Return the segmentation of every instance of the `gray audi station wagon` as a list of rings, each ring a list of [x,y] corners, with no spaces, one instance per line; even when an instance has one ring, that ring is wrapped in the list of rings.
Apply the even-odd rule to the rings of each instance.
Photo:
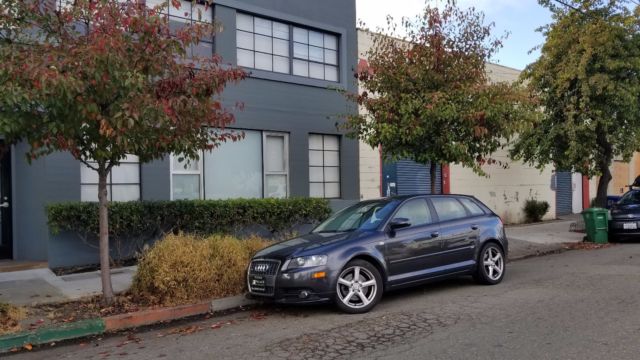
[[[247,279],[250,297],[288,304],[302,304],[335,302],[340,309],[349,313],[363,313],[372,309],[381,299],[383,292],[455,276],[470,275],[481,284],[498,284],[504,278],[508,245],[502,220],[486,206],[474,197],[459,195],[411,195],[363,201],[336,213],[308,234],[267,247],[256,254],[249,265]]]

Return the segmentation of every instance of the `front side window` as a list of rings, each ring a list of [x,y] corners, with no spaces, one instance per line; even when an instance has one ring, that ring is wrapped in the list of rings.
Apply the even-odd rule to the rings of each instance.
[[[463,218],[467,216],[467,212],[463,206],[459,201],[454,198],[440,197],[435,197],[431,199],[431,200],[434,207],[438,215],[439,220],[444,222],[445,221],[453,220]]]
[[[140,166],[138,157],[133,155],[128,155],[125,159],[121,161],[119,166],[114,166],[111,171],[107,179],[108,196],[111,201],[135,201],[140,200]],[[98,176],[97,172],[81,163],[81,201],[88,202],[98,202]],[[93,162],[89,162],[92,166],[97,167],[97,163]]]
[[[310,192],[310,197],[331,198],[340,198],[340,137],[335,135],[329,135],[311,134],[309,137],[309,170]]]
[[[239,66],[280,73],[336,82],[339,78],[338,39],[336,35],[305,28],[299,27],[238,12],[236,18],[236,28],[237,62]]]
[[[432,218],[430,210],[428,208],[426,201],[423,199],[414,199],[409,201],[402,205],[393,218],[401,218],[408,219],[411,227],[424,225],[432,223]]]

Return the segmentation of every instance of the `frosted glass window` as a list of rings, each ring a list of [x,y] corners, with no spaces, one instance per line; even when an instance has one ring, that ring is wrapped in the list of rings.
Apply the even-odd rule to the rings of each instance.
[[[290,72],[290,58],[289,25],[237,12],[237,18],[236,41],[238,66],[289,74]]]
[[[289,40],[290,35],[289,34],[289,25],[277,22],[273,22],[273,36],[280,39]]]
[[[294,49],[293,53],[294,61],[294,75],[305,76],[312,78],[336,82],[339,81],[338,62],[338,41],[335,35],[326,34],[321,32],[294,27],[293,30],[294,35],[293,42]],[[302,70],[302,62],[297,67],[295,64],[295,59],[304,60],[308,60],[308,70]]]
[[[311,197],[340,198],[340,137],[333,135],[310,134],[309,139],[309,192]]]
[[[309,34],[309,45],[320,47],[324,47],[324,38],[323,34],[315,31],[310,31]]]
[[[287,177],[284,175],[266,175],[265,180],[265,197],[270,198],[287,198]]]
[[[139,158],[133,155],[129,155],[120,161],[120,165],[113,167],[107,178],[107,188],[109,201],[133,201],[140,200],[140,169]],[[98,176],[96,171],[88,167],[84,164],[80,163],[81,170],[80,175],[80,182],[81,186],[80,191],[81,201],[98,201]],[[89,162],[96,169],[98,165],[94,162]]]
[[[293,62],[293,74],[296,75],[301,76],[308,77],[309,71],[309,67],[308,62],[305,61],[295,60]]]
[[[237,31],[237,47],[250,50],[254,50],[254,43],[253,34],[247,32],[241,31]]]
[[[245,135],[244,139],[234,142],[224,143],[212,151],[204,153],[204,167],[205,199],[250,198],[262,198],[262,184],[263,180],[262,161],[262,133],[257,131],[244,131]]]
[[[236,19],[236,26],[238,30],[243,30],[249,32],[254,32],[253,23],[253,17],[249,15],[238,13]]]
[[[289,42],[285,40],[275,39],[273,41],[273,54],[288,57],[289,55]]]
[[[285,149],[284,138],[281,136],[266,136],[265,153],[265,160],[266,158],[265,167],[266,171],[272,172],[276,171],[280,171],[280,172],[285,170]]]
[[[255,35],[255,50],[261,52],[270,54],[273,53],[272,42],[272,38],[270,37],[259,35]]]
[[[324,49],[313,46],[309,47],[309,60],[319,62],[324,62],[324,57],[323,50]]]
[[[254,68],[254,52],[252,51],[245,50],[241,49],[237,49],[237,62],[239,66]]]
[[[302,59],[308,59],[309,57],[309,47],[305,45],[296,43],[294,43],[294,57]]]
[[[200,187],[201,179],[199,174],[173,174],[172,181],[172,200],[193,200],[200,199]]]
[[[328,64],[337,65],[337,52],[333,50],[324,49],[324,62]]]
[[[290,72],[289,67],[289,63],[288,58],[278,56],[274,56],[273,61],[273,71],[283,73],[288,73]]]
[[[308,30],[300,28],[294,27],[293,30],[293,39],[294,41],[299,43],[308,44],[309,39],[308,38],[308,34],[309,34]]]
[[[314,78],[320,79],[324,79],[324,65],[312,62],[310,62],[309,65],[309,77]]]
[[[255,56],[255,68],[258,69],[270,71],[274,70],[273,69],[273,65],[272,63],[273,59],[272,55],[261,53],[256,53]]]
[[[270,20],[262,19],[258,17],[254,17],[254,25],[255,33],[265,35],[271,37],[272,35],[272,23]]]
[[[333,66],[325,65],[325,80],[332,81],[338,81],[338,68]]]
[[[337,37],[332,35],[325,34],[324,37],[324,47],[327,49],[336,50],[338,49],[337,44]]]

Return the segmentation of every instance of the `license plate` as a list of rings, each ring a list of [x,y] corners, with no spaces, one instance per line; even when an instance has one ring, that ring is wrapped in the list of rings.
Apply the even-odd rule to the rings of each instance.
[[[637,228],[637,223],[633,222],[626,222],[628,223],[623,223],[623,229],[628,230],[636,230]]]
[[[266,290],[266,282],[264,278],[265,277],[253,276],[250,278],[251,290],[254,291],[261,292],[265,292]]]

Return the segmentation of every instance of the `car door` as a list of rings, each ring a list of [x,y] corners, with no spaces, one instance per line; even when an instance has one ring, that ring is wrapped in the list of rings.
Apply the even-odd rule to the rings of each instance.
[[[409,220],[410,226],[394,230],[387,228],[386,235],[385,255],[389,269],[389,282],[398,284],[426,276],[427,269],[440,266],[437,255],[442,249],[439,234],[439,228],[424,197],[409,200],[402,204],[391,218],[390,220],[403,218]]]
[[[466,208],[456,197],[446,196],[436,196],[429,199],[438,217],[441,238],[443,247],[442,260],[447,266],[446,271],[457,271],[474,266],[473,265],[475,249],[477,241],[479,226],[470,215],[470,213]]]

